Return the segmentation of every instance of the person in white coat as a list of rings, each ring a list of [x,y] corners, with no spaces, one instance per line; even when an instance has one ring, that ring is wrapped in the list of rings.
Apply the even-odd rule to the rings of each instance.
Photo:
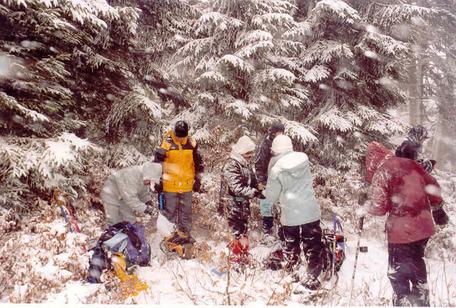
[[[122,221],[127,221],[133,224],[136,222],[136,216],[134,212],[141,213],[152,214],[153,205],[150,193],[150,189],[151,185],[159,183],[162,173],[162,166],[157,163],[145,163],[147,164],[133,166],[122,169],[115,172],[107,179],[101,193],[101,198],[104,206],[106,217],[106,228]]]
[[[275,162],[270,171],[265,189],[263,193],[271,205],[280,200],[279,205],[281,209],[280,221],[283,226],[283,234],[285,241],[284,253],[287,263],[286,268],[293,276],[296,282],[300,281],[299,277],[296,272],[296,268],[301,252],[301,243],[307,259],[307,276],[303,279],[302,284],[306,288],[314,290],[318,289],[321,285],[318,279],[321,269],[320,256],[324,248],[322,241],[322,231],[320,225],[321,212],[315,196],[312,177],[309,167],[309,160],[306,154],[301,152],[294,152],[291,139],[285,135],[279,135],[274,139],[271,149],[275,157]]]

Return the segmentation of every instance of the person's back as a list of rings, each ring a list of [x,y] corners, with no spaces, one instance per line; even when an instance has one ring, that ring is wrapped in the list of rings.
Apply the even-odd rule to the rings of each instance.
[[[426,172],[420,164],[410,159],[395,157],[391,157],[384,162],[379,168],[372,179],[373,191],[372,200],[375,200],[375,206],[371,205],[368,209],[369,213],[376,215],[384,215],[388,212],[389,214],[386,226],[388,234],[388,241],[391,243],[408,243],[427,238],[433,235],[435,231],[434,224],[431,213],[430,205],[437,205],[441,204],[442,200],[440,196],[440,187],[436,180]]]
[[[159,183],[162,172],[161,165],[154,163],[148,163],[141,165],[128,167],[117,171],[110,175],[105,183],[100,196],[103,202],[106,216],[106,223],[108,227],[124,220],[133,223],[136,221],[134,211],[138,213],[145,213],[150,214],[152,204],[150,194],[150,185]]]
[[[289,152],[280,155],[271,170],[269,177],[280,181],[282,188],[280,195],[280,201],[282,205],[282,215],[281,222],[285,225],[300,225],[315,221],[320,219],[321,213],[315,195],[312,178],[309,167],[309,161],[307,155],[301,152]],[[277,194],[279,187],[270,187],[266,190],[268,193],[267,198],[273,198],[273,194]]]

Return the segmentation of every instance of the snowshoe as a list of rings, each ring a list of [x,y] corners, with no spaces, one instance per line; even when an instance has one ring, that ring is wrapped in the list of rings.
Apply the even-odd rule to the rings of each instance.
[[[315,291],[321,288],[321,284],[319,280],[318,279],[311,276],[308,276],[306,280],[302,282],[302,286],[309,290]]]
[[[124,296],[137,296],[141,290],[142,291],[147,290],[147,282],[140,282],[136,275],[128,275],[127,270],[126,264],[122,254],[118,253],[112,253],[112,259],[111,257],[112,266],[117,276],[121,280],[124,291]]]
[[[320,302],[324,303],[327,298],[331,296],[331,290],[323,289],[321,289],[314,291],[309,290],[305,289],[307,290],[300,293],[294,293],[297,294],[302,294],[302,295],[298,301],[301,304],[309,305],[309,304],[314,306],[316,305],[320,305]]]
[[[193,238],[182,233],[177,231],[176,231],[167,237],[160,243],[160,247],[163,252],[169,256],[171,254],[178,254],[181,258],[185,259],[189,259],[193,258],[193,244],[196,242]]]

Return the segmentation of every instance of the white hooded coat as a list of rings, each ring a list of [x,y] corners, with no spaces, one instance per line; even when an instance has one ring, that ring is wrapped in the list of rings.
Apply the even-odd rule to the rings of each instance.
[[[277,157],[277,161],[271,169],[264,194],[271,205],[280,200],[281,215],[280,219],[283,226],[296,226],[318,221],[321,217],[321,212],[315,196],[312,176],[310,172],[308,156],[305,153],[289,151],[284,153]]]

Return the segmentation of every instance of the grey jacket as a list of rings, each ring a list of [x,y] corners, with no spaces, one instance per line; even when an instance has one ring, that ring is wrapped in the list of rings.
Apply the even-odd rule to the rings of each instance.
[[[283,226],[295,226],[305,224],[319,220],[321,217],[321,212],[315,196],[312,176],[310,172],[308,156],[305,153],[292,151],[284,153],[277,157],[277,161],[272,167],[268,179],[265,191],[263,193],[272,205],[280,199],[281,215],[280,219]]]
[[[105,183],[101,193],[101,199],[106,205],[113,204],[120,206],[127,206],[139,213],[143,213],[147,207],[145,203],[152,200],[151,199],[148,186],[144,185],[144,180],[150,180],[154,183],[151,184],[153,188],[155,183],[159,183],[160,180],[162,169],[160,165],[155,163],[149,163],[142,165],[128,167],[117,171],[112,174]]]

